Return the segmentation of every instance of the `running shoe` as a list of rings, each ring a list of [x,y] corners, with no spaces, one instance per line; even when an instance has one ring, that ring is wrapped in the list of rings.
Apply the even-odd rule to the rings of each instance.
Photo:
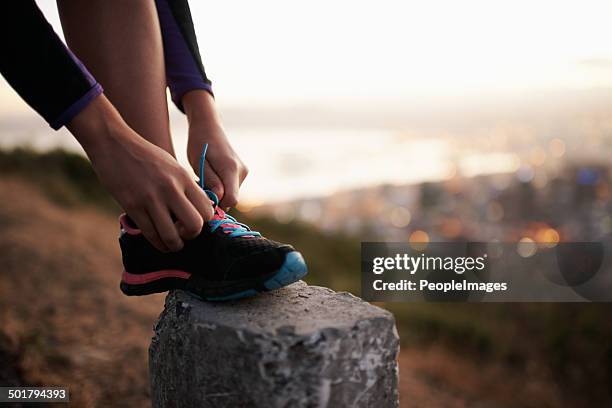
[[[120,235],[119,240],[124,268],[120,287],[123,293],[129,296],[137,296],[162,292],[172,289],[185,289],[205,300],[214,301],[233,300],[252,296],[258,293],[277,289],[288,285],[304,277],[307,273],[307,268],[302,255],[290,245],[280,243],[267,239],[223,211],[218,205],[218,198],[213,192],[204,188],[204,162],[207,146],[205,146],[200,162],[200,186],[206,193],[213,203],[214,213],[213,219],[207,222],[199,236],[192,240],[185,241],[183,249],[173,253],[164,253],[158,250],[149,243],[127,214],[120,215]]]

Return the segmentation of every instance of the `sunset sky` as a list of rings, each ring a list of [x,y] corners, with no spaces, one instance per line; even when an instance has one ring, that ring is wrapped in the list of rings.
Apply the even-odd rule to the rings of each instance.
[[[306,2],[271,0],[252,1],[191,1],[191,7],[205,64],[213,80],[219,102],[228,105],[279,105],[328,102],[359,103],[375,100],[415,100],[425,98],[503,92],[521,92],[536,89],[570,89],[612,86],[612,26],[608,21],[612,15],[612,2],[601,0],[564,1],[542,0],[492,1],[488,0],[376,1],[313,0]],[[4,83],[0,88],[0,114],[26,110]],[[57,31],[61,33],[54,0],[38,0],[39,4]]]
[[[379,1],[311,0],[306,2],[262,0],[254,1],[190,1],[202,55],[233,145],[252,170],[242,190],[243,196],[254,202],[327,194],[340,190],[384,183],[410,183],[447,178],[457,170],[465,174],[515,171],[517,158],[514,145],[503,146],[503,141],[529,136],[521,146],[535,147],[536,136],[568,135],[578,141],[608,133],[607,114],[586,120],[561,112],[547,119],[539,116],[549,105],[569,103],[591,114],[592,107],[576,96],[582,92],[605,96],[612,83],[612,2],[595,0],[568,1],[536,0],[495,1],[475,0]],[[55,133],[0,79],[0,146],[29,145],[42,150],[59,146],[80,151],[78,144],[65,129]],[[493,120],[490,125],[459,114],[473,128],[453,128],[445,119],[442,106],[450,107],[451,116],[461,109],[472,109],[468,101],[478,104],[477,114],[491,110]],[[184,164],[187,129],[177,110],[171,107],[178,158]],[[55,0],[38,0],[43,11],[61,36]],[[520,109],[537,118],[536,122],[504,122],[504,117]],[[345,117],[342,127],[326,128],[323,118]],[[496,143],[486,151],[473,150],[488,140]],[[366,116],[377,116],[377,127],[367,126]],[[392,111],[399,112],[400,123],[389,120]],[[612,104],[605,98],[596,102],[605,109]],[[314,127],[299,125],[306,117]],[[513,105],[498,103],[506,97]],[[418,109],[433,109],[423,116]]]

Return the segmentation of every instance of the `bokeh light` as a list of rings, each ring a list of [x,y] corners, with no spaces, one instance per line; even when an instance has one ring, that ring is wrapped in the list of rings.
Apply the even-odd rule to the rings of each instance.
[[[429,235],[425,231],[419,230],[415,230],[410,234],[409,239],[409,243],[411,247],[415,250],[421,251],[427,248],[429,241]]]
[[[533,239],[526,237],[520,239],[517,245],[517,252],[520,256],[524,258],[528,258],[536,254],[537,250],[537,246]]]

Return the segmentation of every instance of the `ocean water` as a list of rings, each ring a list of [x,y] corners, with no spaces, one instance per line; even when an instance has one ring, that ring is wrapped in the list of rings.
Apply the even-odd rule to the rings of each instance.
[[[241,190],[241,201],[253,205],[267,202],[282,201],[306,197],[327,195],[336,191],[386,183],[399,184],[442,180],[459,173],[470,176],[478,174],[515,171],[517,166],[515,155],[507,152],[480,151],[474,147],[459,147],[451,138],[407,136],[387,129],[357,129],[230,127],[226,130],[235,148],[251,171]],[[46,150],[58,147],[83,153],[79,145],[65,129],[54,132],[41,123],[19,125],[17,121],[13,125],[0,127],[0,147],[29,146],[38,150]],[[183,121],[172,125],[176,151],[180,161],[187,165],[185,154],[187,129]]]

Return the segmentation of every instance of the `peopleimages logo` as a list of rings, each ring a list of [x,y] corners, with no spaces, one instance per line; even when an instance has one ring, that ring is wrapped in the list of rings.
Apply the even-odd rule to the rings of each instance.
[[[457,274],[462,274],[468,271],[482,271],[486,266],[485,262],[488,256],[487,254],[477,257],[451,257],[429,256],[422,254],[419,256],[410,256],[407,254],[397,254],[393,257],[377,257],[373,258],[372,267],[373,274],[381,274],[389,270],[404,271],[408,272],[412,275],[419,271],[423,271],[442,270],[455,272]]]

